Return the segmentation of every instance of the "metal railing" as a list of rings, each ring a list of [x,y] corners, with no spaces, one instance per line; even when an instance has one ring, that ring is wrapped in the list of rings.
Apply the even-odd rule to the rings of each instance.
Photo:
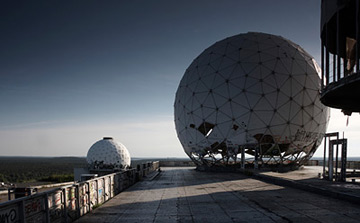
[[[332,83],[335,83],[348,76],[355,73],[359,73],[360,68],[359,63],[360,55],[358,43],[360,40],[360,30],[359,9],[360,5],[359,1],[352,0],[347,7],[339,7],[335,12],[323,10],[322,17],[326,17],[326,12],[332,15],[331,20],[329,17],[328,22],[324,22],[321,32],[321,63],[322,77],[321,88],[322,90]],[[326,6],[329,2],[323,0],[322,7]]]

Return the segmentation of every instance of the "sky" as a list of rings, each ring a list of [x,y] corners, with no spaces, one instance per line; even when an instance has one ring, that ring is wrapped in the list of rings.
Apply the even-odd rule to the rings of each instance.
[[[215,42],[240,33],[253,32],[263,32],[282,36],[300,45],[320,63],[320,0],[303,0],[299,1],[277,0],[226,0],[222,1],[208,0],[138,0],[96,1],[92,0],[60,1],[6,1],[0,1],[0,156],[85,156],[91,145],[105,136],[112,136],[127,147],[132,157],[186,157],[175,132],[173,105],[177,88],[186,69],[200,53]],[[360,130],[360,123],[358,113],[351,116],[347,127],[345,116],[337,110],[333,110],[328,132],[343,131],[348,139],[349,156],[360,156],[360,140],[356,138]],[[319,148],[315,156],[322,156],[323,148]]]

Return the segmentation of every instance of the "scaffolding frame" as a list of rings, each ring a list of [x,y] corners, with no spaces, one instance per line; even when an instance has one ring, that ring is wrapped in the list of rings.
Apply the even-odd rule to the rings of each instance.
[[[347,151],[347,139],[345,138],[339,139],[339,132],[332,132],[334,133],[329,133],[325,134],[324,141],[324,148],[323,171],[323,177],[328,180],[332,182],[335,178],[335,181],[345,182],[346,180],[346,173]],[[338,172],[339,164],[339,145],[341,145],[341,155],[340,160],[341,164],[340,169],[340,176]],[[327,142],[328,144],[328,160],[327,165],[328,173],[326,173],[326,162]],[[335,156],[335,174],[334,171],[334,154]],[[336,145],[335,154],[334,153],[334,148]],[[337,138],[335,139],[331,139],[335,137]]]

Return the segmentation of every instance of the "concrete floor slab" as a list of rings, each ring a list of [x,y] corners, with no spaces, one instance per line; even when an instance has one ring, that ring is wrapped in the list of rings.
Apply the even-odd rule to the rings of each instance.
[[[96,209],[91,213],[80,218],[77,222],[97,222],[203,222],[301,222],[360,222],[360,206],[355,204],[308,192],[278,185],[245,176],[239,173],[219,173],[199,172],[191,168],[162,168],[160,175],[152,179],[139,182]]]

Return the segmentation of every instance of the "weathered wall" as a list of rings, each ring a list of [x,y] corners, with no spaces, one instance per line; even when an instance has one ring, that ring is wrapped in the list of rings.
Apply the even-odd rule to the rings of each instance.
[[[72,222],[113,197],[145,176],[152,172],[156,171],[159,167],[159,161],[155,162],[150,162],[138,165],[136,169],[131,169],[126,171],[110,174],[93,179],[58,188],[26,197],[6,202],[0,204],[0,223],[4,223],[27,222],[25,223],[53,222],[57,223],[64,222]]]

